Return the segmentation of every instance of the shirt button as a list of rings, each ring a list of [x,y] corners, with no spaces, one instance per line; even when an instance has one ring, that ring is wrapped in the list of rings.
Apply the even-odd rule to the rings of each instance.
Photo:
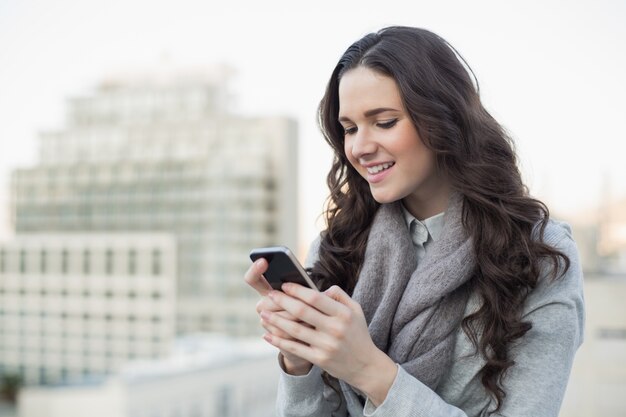
[[[428,236],[428,232],[424,225],[416,221],[415,220],[412,224],[413,228],[412,234],[415,242],[416,244],[421,245],[427,241]]]

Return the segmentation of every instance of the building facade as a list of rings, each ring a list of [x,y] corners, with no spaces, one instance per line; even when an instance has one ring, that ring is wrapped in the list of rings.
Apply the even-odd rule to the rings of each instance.
[[[274,417],[278,374],[276,351],[260,340],[246,341],[223,340],[193,336],[177,342],[178,347],[169,358],[130,365],[102,381],[80,386],[30,387],[20,393],[18,407],[19,417],[82,417],[87,415],[94,417]]]
[[[577,353],[561,410],[560,417],[586,417],[590,416],[619,417],[626,415],[626,334],[626,305],[623,301],[626,297],[626,275],[590,275],[585,275],[584,289],[586,314],[584,341]]]
[[[0,243],[0,375],[19,375],[25,385],[54,383],[110,373],[134,358],[158,358],[167,356],[175,337],[176,275],[176,246],[174,236],[161,234],[52,234],[48,235],[23,235],[8,242]]]
[[[282,117],[259,118],[236,116],[228,111],[227,75],[218,71],[214,74],[187,74],[168,77],[108,80],[92,94],[69,99],[66,126],[61,130],[42,133],[40,137],[40,159],[36,166],[15,171],[12,177],[12,212],[16,233],[51,232],[170,232],[176,237],[178,289],[177,329],[180,333],[202,330],[244,335],[258,332],[258,321],[253,307],[254,294],[242,284],[242,277],[249,264],[248,253],[252,247],[280,244],[295,247],[297,242],[297,131],[295,121]]]

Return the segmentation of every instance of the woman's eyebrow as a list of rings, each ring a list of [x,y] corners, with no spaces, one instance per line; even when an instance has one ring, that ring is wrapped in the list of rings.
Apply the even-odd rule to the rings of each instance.
[[[379,114],[388,111],[399,111],[399,110],[392,108],[384,107],[380,107],[382,108],[377,108],[365,111],[364,113],[364,117],[368,118]],[[338,117],[338,121],[350,121],[350,119],[344,116]]]

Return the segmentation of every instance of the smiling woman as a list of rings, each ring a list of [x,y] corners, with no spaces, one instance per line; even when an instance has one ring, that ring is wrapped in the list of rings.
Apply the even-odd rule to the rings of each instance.
[[[425,146],[404,106],[400,92],[394,79],[376,72],[366,67],[359,66],[349,71],[342,77],[338,92],[340,105],[339,120],[345,131],[344,152],[350,163],[369,184],[373,198],[380,203],[388,203],[403,199],[408,210],[418,218],[425,219],[443,211],[447,203],[449,189],[446,178],[437,170],[434,152]]]
[[[330,192],[325,229],[310,250],[308,262],[312,278],[322,292],[292,284],[283,286],[283,292],[272,290],[262,276],[268,264],[261,260],[254,263],[244,278],[263,297],[256,307],[268,342],[280,349],[279,362],[282,369],[277,403],[279,416],[481,416],[494,414],[510,416],[557,416],[575,353],[582,340],[583,320],[582,272],[568,225],[551,220],[546,205],[530,196],[522,181],[511,140],[483,106],[467,65],[447,42],[432,32],[410,27],[390,27],[368,35],[348,48],[333,71],[319,110],[321,129],[335,156],[327,180]]]

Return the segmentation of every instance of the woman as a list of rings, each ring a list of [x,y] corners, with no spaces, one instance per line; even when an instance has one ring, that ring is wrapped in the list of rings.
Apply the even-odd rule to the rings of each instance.
[[[546,205],[530,197],[518,171],[513,145],[501,126],[484,110],[465,63],[448,43],[428,30],[391,26],[359,40],[344,53],[332,75],[319,110],[320,127],[336,155],[327,179],[330,190],[327,227],[310,251],[308,264],[321,292],[287,283],[281,292],[272,290],[262,276],[268,265],[263,259],[252,264],[244,279],[263,296],[257,306],[267,341],[280,349],[279,361],[282,369],[277,407],[281,416],[479,416],[488,415],[525,416],[557,416],[575,352],[582,341],[583,321],[582,277],[576,248],[567,225],[550,220]]]

